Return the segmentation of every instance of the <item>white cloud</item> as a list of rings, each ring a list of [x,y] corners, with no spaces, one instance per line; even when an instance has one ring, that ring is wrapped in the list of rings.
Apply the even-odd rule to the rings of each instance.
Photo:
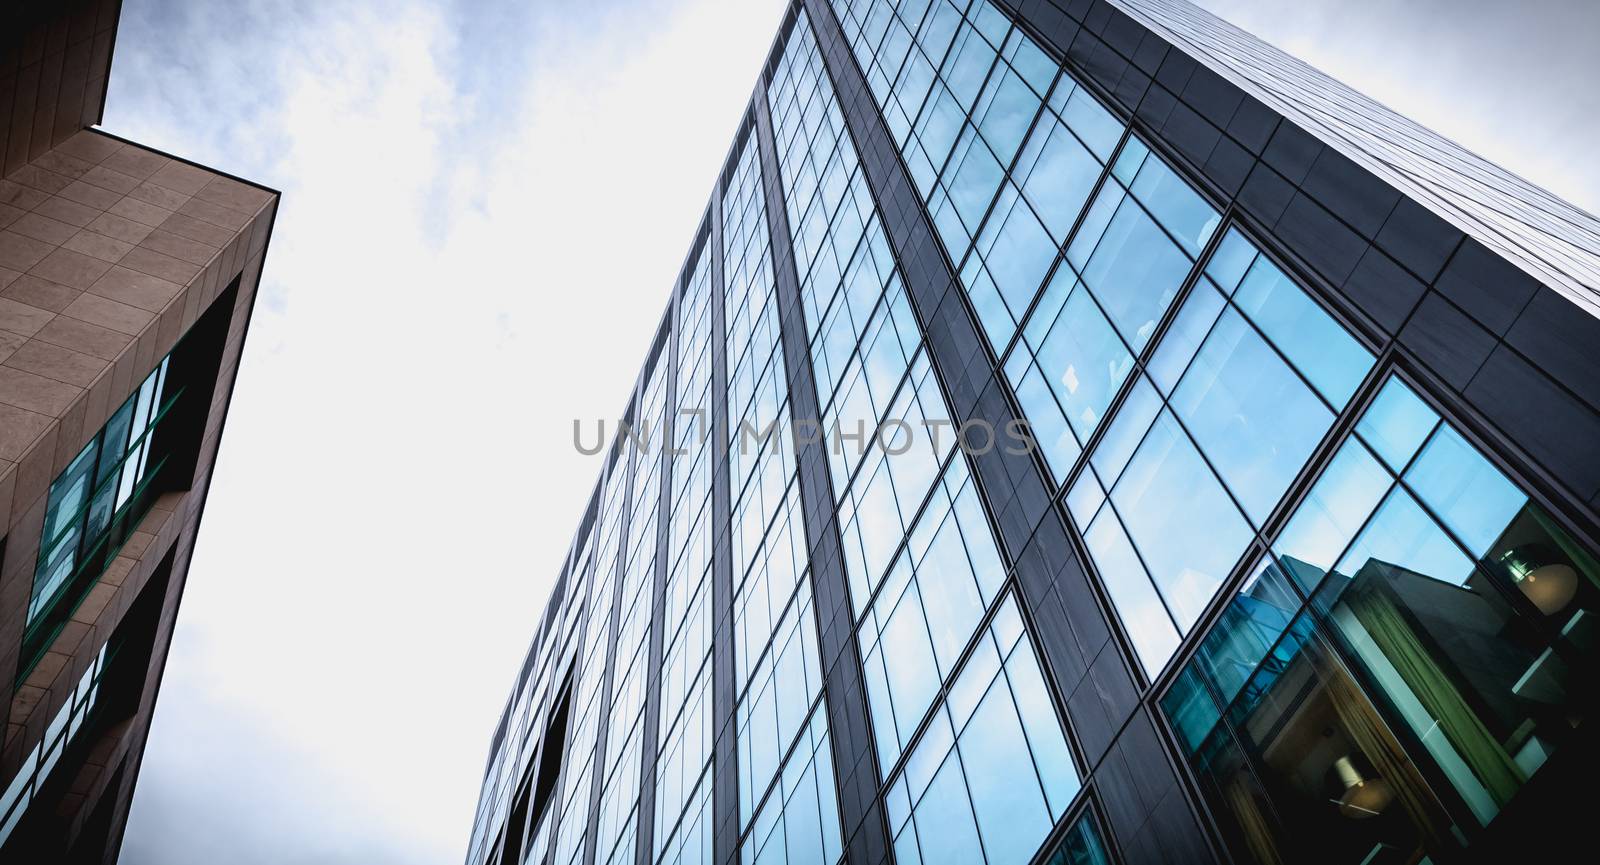
[[[282,861],[446,861],[464,852],[489,738],[599,465],[571,448],[571,418],[613,417],[620,411],[777,22],[779,3],[703,0],[569,10],[529,9],[527,54],[480,57],[458,37],[470,9],[416,3],[376,5],[271,3],[244,17],[207,6],[150,7],[126,5],[106,125],[111,130],[281,188],[284,199],[130,825],[125,862]],[[488,61],[521,68],[527,79],[498,81]]]

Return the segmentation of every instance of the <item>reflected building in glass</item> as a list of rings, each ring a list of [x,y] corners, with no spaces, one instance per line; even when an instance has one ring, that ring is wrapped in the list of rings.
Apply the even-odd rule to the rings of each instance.
[[[13,3],[0,10],[0,709],[6,720],[0,754],[0,863],[104,863],[118,856],[279,199],[274,191],[92,129],[102,118],[120,0],[69,0],[56,3]]]
[[[1600,537],[1600,222],[1213,17],[1175,0],[795,0],[788,8],[624,416],[640,434],[615,438],[491,747],[467,865],[645,863],[1429,863],[1549,855],[1583,841],[1592,778]]]

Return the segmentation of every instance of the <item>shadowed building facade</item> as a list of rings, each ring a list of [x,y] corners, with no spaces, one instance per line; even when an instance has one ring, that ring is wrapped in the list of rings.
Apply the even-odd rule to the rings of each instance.
[[[277,205],[277,193],[88,128],[100,121],[121,3],[116,0],[11,4],[0,16],[0,391],[0,700],[6,721],[0,755],[0,862],[110,863],[117,857]]]
[[[491,745],[467,865],[735,862],[1415,863],[1548,855],[1586,838],[1586,781],[1595,775],[1595,614],[1600,611],[1600,351],[1600,222],[1202,11],[1172,0],[794,0],[762,71],[622,418],[633,434],[615,436]]]

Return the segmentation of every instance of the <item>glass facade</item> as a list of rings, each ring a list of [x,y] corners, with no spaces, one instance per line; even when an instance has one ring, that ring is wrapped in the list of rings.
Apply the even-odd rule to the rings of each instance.
[[[1385,383],[1184,670],[1163,703],[1190,756],[1252,857],[1281,862],[1303,848],[1299,828],[1346,829],[1338,861],[1362,861],[1378,849],[1410,851],[1413,856],[1449,857],[1505,807],[1563,744],[1578,741],[1574,723],[1588,698],[1572,672],[1592,668],[1592,646],[1580,635],[1600,587],[1596,560],[1397,376]],[[1333,767],[1339,810],[1321,808],[1328,783],[1308,769]],[[1257,804],[1261,784],[1271,790],[1272,820]],[[1308,725],[1321,724],[1319,740],[1295,738]]]
[[[533,656],[550,711],[517,692],[504,725],[562,733],[548,795],[526,777],[544,763],[496,744],[468,863],[755,862],[1440,862],[1506,846],[1572,778],[1594,697],[1593,615],[1600,579],[1588,506],[1466,403],[1438,362],[1383,329],[1381,303],[1363,304],[1215,173],[1170,121],[1131,113],[1108,56],[1150,54],[1143,76],[1202,104],[1163,63],[1167,44],[1108,35],[1081,58],[1052,40],[1044,18],[992,0],[796,0],[756,90],[631,411],[648,428],[666,427],[669,454],[620,436]],[[1020,422],[1036,447],[1003,456],[956,433],[975,420]],[[534,788],[524,830],[510,827],[519,783]],[[1260,138],[1235,119],[1228,142]]]

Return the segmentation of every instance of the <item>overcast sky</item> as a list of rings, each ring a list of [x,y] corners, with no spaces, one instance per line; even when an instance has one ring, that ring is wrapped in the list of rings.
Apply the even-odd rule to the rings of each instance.
[[[108,130],[281,189],[285,193],[123,851],[130,865],[459,862],[469,833],[488,741],[599,465],[571,447],[571,419],[613,417],[621,410],[780,16],[782,0],[395,0],[391,2],[125,0],[104,124]],[[1207,0],[1203,4],[1592,211],[1600,208],[1600,168],[1593,156],[1600,65],[1591,43],[1600,14],[1533,2],[1332,0],[1283,5]]]

